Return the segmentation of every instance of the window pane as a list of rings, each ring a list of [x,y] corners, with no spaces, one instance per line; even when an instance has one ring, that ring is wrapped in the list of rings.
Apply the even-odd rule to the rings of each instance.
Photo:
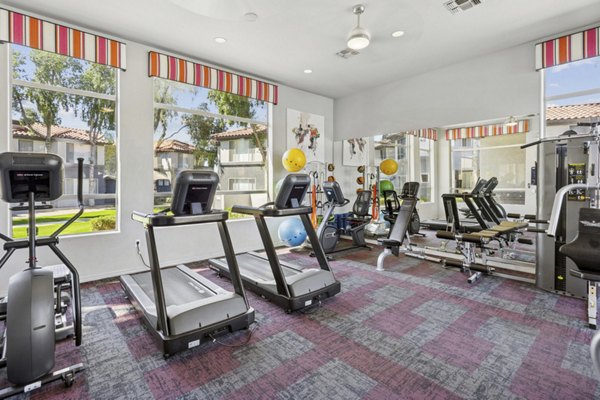
[[[600,57],[596,57],[579,61],[556,66],[545,70],[545,93],[546,97],[560,96],[593,89],[600,89]],[[574,104],[570,99],[552,99],[550,104],[557,105],[578,104],[600,102],[600,93],[580,95]]]
[[[419,138],[420,168],[420,176],[416,178],[420,181],[419,196],[422,202],[428,202],[432,201],[433,174],[431,153],[432,151],[433,141],[423,138]]]
[[[217,172],[221,179],[214,206],[218,209],[229,209],[234,205],[259,205],[267,202],[268,145],[267,140],[268,125],[237,122],[226,117],[216,117],[173,111],[159,104],[168,104],[197,111],[225,114],[256,120],[258,115],[267,120],[267,104],[243,97],[184,85],[175,84],[159,79],[154,79],[155,91],[154,146],[155,150],[154,171],[155,203],[156,208],[167,207],[171,197],[172,184],[177,173],[183,169],[196,168],[206,168]],[[164,181],[169,182],[168,186],[160,184]]]
[[[45,152],[55,153],[63,159],[65,170],[63,196],[52,203],[53,210],[36,212],[37,220],[44,223],[39,226],[39,235],[44,236],[53,232],[77,211],[76,189],[77,185],[77,158],[84,158],[83,192],[86,210],[83,216],[69,227],[63,234],[91,233],[95,231],[116,229],[117,213],[116,206],[118,166],[117,161],[117,135],[115,121],[116,102],[112,101],[19,85],[13,81],[12,103],[12,139],[9,147],[14,151]],[[108,94],[116,93],[116,71],[111,68],[19,46],[12,46],[13,79],[20,79],[69,89],[76,88],[92,92]],[[26,237],[26,212],[13,212],[13,237]]]
[[[409,142],[407,139],[405,134],[401,133],[397,134],[391,134],[379,135],[374,137],[375,159],[375,165],[379,165],[384,159],[393,159],[397,161],[398,165],[398,172],[392,177],[383,176],[382,179],[386,179],[391,181],[396,189],[396,191],[400,191],[405,182],[409,181],[409,164],[410,160],[409,155]]]
[[[113,95],[116,93],[116,78],[117,70],[111,67],[39,50],[17,45],[12,45],[12,75],[14,79],[65,88],[69,88],[89,91],[97,93]]]
[[[191,109],[197,109],[220,115],[226,115],[250,119],[255,121],[267,123],[268,119],[268,105],[266,102],[232,94],[158,78],[154,78],[154,102],[160,104],[171,104]]]
[[[453,190],[459,192],[471,191],[479,179],[489,179],[495,176],[499,181],[498,186],[494,191],[500,203],[525,205],[526,169],[526,150],[519,148],[525,142],[526,134],[513,134],[475,139],[452,140]],[[502,159],[502,163],[497,162]]]

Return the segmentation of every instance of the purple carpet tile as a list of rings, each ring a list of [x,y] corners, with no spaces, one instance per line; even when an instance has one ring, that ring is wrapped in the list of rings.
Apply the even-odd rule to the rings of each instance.
[[[330,266],[342,284],[342,292],[314,308],[288,315],[275,305],[248,291],[249,302],[255,308],[257,323],[248,342],[249,331],[237,332],[165,359],[137,311],[131,305],[117,280],[93,282],[83,285],[84,344],[77,349],[69,340],[57,344],[56,369],[82,361],[86,367],[70,389],[57,382],[19,398],[44,399],[224,399],[231,400],[254,399],[385,399],[591,399],[600,397],[599,379],[592,372],[589,343],[594,332],[586,327],[586,302],[541,291],[530,285],[488,275],[472,286],[458,270],[447,270],[436,264],[400,256],[386,258],[386,272],[375,271],[376,258],[382,249],[376,247],[338,254]],[[305,268],[314,268],[318,263],[304,251],[294,252],[282,251],[281,258]],[[218,277],[202,263],[190,264],[197,272],[230,291],[230,281]],[[5,370],[0,370],[0,386],[7,385]]]

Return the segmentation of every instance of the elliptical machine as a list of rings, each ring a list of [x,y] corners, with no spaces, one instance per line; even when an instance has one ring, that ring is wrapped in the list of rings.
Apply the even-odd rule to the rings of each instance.
[[[340,238],[340,228],[330,224],[329,221],[336,207],[342,207],[349,204],[349,200],[345,198],[339,183],[335,182],[323,182],[323,188],[329,207],[322,219],[317,231],[317,235],[325,253],[330,254],[357,248],[369,248],[365,240],[364,233],[364,229],[370,220],[369,209],[371,202],[371,191],[362,191],[358,193],[358,197],[353,206],[353,211],[351,216],[347,218],[342,229],[348,231],[351,235],[353,246],[336,249]]]
[[[29,249],[28,268],[10,277],[7,296],[0,311],[0,318],[5,320],[4,336],[1,343],[2,355],[0,367],[6,367],[8,381],[15,385],[0,390],[0,399],[24,392],[28,392],[61,378],[67,387],[72,385],[75,374],[83,369],[83,364],[77,364],[51,373],[55,363],[55,341],[64,336],[58,328],[61,324],[55,310],[60,309],[62,282],[56,283],[54,269],[37,267],[36,248],[47,245],[69,270],[73,326],[71,331],[77,346],[81,345],[82,334],[80,290],[78,271],[58,248],[59,234],[80,217],[84,210],[82,192],[83,158],[78,159],[77,199],[79,211],[48,237],[36,238],[35,210],[53,208],[44,202],[57,200],[62,194],[64,169],[62,160],[58,155],[41,153],[0,153],[0,184],[2,188],[1,199],[9,203],[21,203],[10,210],[28,210],[28,239],[15,239],[0,233],[0,239],[4,241],[5,252],[0,261],[0,269],[17,249]],[[37,206],[35,201],[44,203]]]
[[[395,190],[386,190],[382,192],[384,198],[385,210],[385,214],[384,219],[392,225],[394,224],[401,207],[401,201],[408,199],[415,199],[418,203],[418,194],[420,186],[420,182],[405,182],[399,198]],[[418,211],[415,207],[412,213],[410,222],[408,226],[408,233],[411,235],[427,236],[424,234],[420,233],[420,218]]]

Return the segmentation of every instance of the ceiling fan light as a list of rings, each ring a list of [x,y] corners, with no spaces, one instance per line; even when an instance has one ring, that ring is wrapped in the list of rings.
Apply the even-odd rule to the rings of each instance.
[[[370,36],[368,32],[364,29],[360,27],[355,27],[350,33],[347,40],[347,47],[354,50],[358,50],[366,48],[370,43]]]

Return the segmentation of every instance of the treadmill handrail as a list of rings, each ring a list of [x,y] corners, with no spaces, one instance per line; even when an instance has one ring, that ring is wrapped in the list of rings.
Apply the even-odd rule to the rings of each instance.
[[[312,206],[303,206],[295,208],[280,209],[273,207],[267,207],[263,206],[259,207],[255,207],[239,205],[234,205],[232,208],[232,212],[242,214],[258,216],[279,217],[299,215],[312,213]]]
[[[213,210],[209,213],[203,214],[177,216],[162,213],[156,214],[147,214],[137,211],[133,211],[131,216],[132,220],[139,222],[145,225],[158,226],[156,227],[165,226],[172,226],[218,222],[225,221],[228,219],[228,212],[220,210]]]

